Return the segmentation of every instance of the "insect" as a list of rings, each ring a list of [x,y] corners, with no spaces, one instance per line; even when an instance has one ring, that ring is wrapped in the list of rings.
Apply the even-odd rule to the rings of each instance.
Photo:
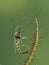
[[[22,52],[20,42],[21,44],[23,39],[27,39],[27,37],[22,37],[21,33],[22,35],[21,30],[21,26],[17,26],[16,29],[17,30],[14,34],[14,38],[15,44],[15,54],[16,52],[16,48],[19,54],[23,54],[28,53],[28,51]]]
[[[36,49],[38,45],[38,41],[39,41],[39,26],[38,25],[40,25],[38,24],[38,19],[37,16],[39,16],[40,11],[38,12],[38,14],[36,14],[36,12],[35,12],[35,16],[31,18],[34,19],[34,20],[36,24],[35,25],[36,25],[36,32],[34,33],[33,41],[32,42],[30,45],[31,46],[31,49],[29,48],[29,52],[26,59],[25,60],[23,65],[29,65],[32,59],[34,58],[34,54],[35,54]],[[32,30],[34,30],[32,29]],[[33,44],[31,45],[31,44]],[[30,24],[29,24],[30,25]],[[34,31],[33,31],[34,32]],[[29,37],[30,38],[30,37]],[[22,64],[21,65],[22,65]]]

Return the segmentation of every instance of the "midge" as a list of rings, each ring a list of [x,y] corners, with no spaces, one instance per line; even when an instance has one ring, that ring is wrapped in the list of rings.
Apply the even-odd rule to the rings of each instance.
[[[21,47],[20,43],[22,43],[22,39],[27,39],[27,37],[22,37],[22,35],[20,34],[22,34],[21,30],[21,26],[17,26],[16,29],[15,34],[14,32],[14,36],[15,46],[15,53],[17,48],[18,53],[23,54],[28,53],[28,51],[23,52],[21,51]]]

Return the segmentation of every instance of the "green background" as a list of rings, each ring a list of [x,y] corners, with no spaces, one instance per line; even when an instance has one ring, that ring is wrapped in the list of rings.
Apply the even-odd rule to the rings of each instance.
[[[31,18],[31,17],[36,15],[40,9],[40,13],[38,17],[37,15],[38,19],[39,25],[39,35],[42,37],[43,35],[44,38],[40,38],[39,41],[39,45],[37,49],[36,55],[37,55],[38,60],[35,60],[35,63],[31,62],[33,61],[31,61],[30,65],[35,65],[36,62],[37,65],[49,65],[49,0],[0,0],[0,64],[5,65],[21,65],[19,64],[23,61],[19,58],[24,57],[26,56],[24,55],[25,56],[21,56],[18,54],[16,53],[15,55],[14,48],[14,41],[13,37],[15,28],[17,25],[20,25],[24,27],[24,31],[23,32],[25,32],[26,30],[27,33],[23,35],[25,35],[30,36],[27,34],[29,32],[30,34],[32,31],[32,25],[29,26],[28,22],[27,23],[26,25],[26,21],[28,21],[30,22],[29,17]],[[24,20],[24,18],[27,18],[27,20]],[[32,20],[31,21],[32,23]]]

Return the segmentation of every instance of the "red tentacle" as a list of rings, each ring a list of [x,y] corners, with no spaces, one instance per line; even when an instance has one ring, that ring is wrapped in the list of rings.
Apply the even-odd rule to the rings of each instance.
[[[26,64],[29,59],[29,57],[30,57],[35,46],[36,38],[36,33],[34,33],[34,40],[32,44],[32,46],[30,50],[28,58],[27,58],[25,63],[23,64],[25,65],[26,65]]]

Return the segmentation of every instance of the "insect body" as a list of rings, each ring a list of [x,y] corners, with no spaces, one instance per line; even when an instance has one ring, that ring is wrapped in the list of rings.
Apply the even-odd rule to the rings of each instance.
[[[19,28],[15,33],[14,35],[15,43],[15,53],[17,48],[17,50],[20,54],[24,54],[29,52],[28,51],[24,52],[22,52],[21,48],[20,43],[22,43],[22,39],[27,39],[27,37],[23,37],[21,36],[21,32]]]
[[[20,44],[21,39],[20,41],[21,37],[21,33],[19,32],[15,32],[15,41],[16,45],[15,43],[16,47],[16,48],[19,53],[21,53]]]

